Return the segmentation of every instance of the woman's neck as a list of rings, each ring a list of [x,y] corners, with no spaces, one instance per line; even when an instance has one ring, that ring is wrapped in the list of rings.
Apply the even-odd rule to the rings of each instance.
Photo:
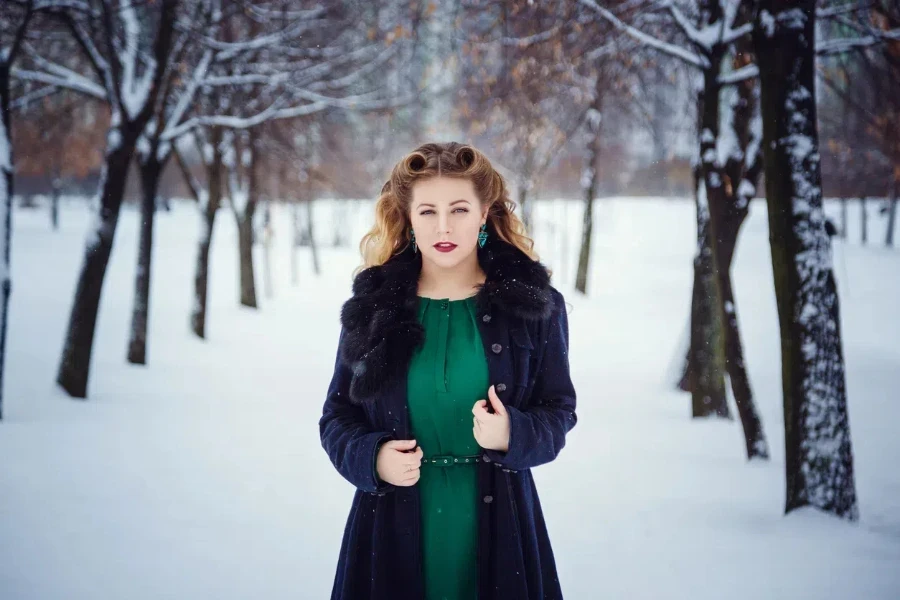
[[[466,261],[452,268],[446,268],[440,267],[429,261],[423,261],[418,284],[418,295],[427,297],[436,298],[462,299],[473,295],[477,291],[475,286],[484,282],[485,276],[477,260],[477,255],[473,253],[471,261]]]

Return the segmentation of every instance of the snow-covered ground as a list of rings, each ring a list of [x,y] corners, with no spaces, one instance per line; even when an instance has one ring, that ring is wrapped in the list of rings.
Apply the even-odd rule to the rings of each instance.
[[[288,210],[277,211],[272,262],[274,298],[264,296],[261,253],[257,255],[261,311],[238,308],[236,224],[227,209],[220,213],[213,244],[208,341],[195,340],[187,330],[198,220],[192,204],[174,203],[172,212],[158,215],[153,271],[148,367],[128,366],[125,360],[137,242],[137,213],[124,209],[104,289],[87,402],[71,400],[54,386],[54,377],[90,215],[79,201],[63,204],[60,232],[51,232],[46,212],[19,210],[14,215],[13,278],[4,416],[0,431],[0,592],[2,600],[327,599],[352,489],[335,471],[318,443],[317,424],[336,349],[339,304],[347,297],[356,248],[322,248],[324,274],[315,278],[307,249],[300,254],[298,285],[291,285]],[[589,299],[572,292],[581,219],[578,202],[549,202],[538,205],[538,251],[555,272],[554,280],[570,302],[571,356],[580,419],[558,461],[534,470],[567,599],[895,600],[900,597],[900,321],[900,250],[883,249],[883,217],[872,212],[870,246],[836,242],[834,263],[840,286],[849,402],[861,520],[852,525],[808,510],[785,518],[779,345],[764,202],[755,202],[740,240],[733,273],[751,380],[774,456],[769,464],[746,464],[739,421],[690,421],[689,398],[672,390],[687,325],[693,245],[693,207],[687,201],[605,199],[596,204],[595,251]],[[369,205],[341,213],[355,244],[370,218]],[[319,237],[333,239],[330,205],[316,205]]]

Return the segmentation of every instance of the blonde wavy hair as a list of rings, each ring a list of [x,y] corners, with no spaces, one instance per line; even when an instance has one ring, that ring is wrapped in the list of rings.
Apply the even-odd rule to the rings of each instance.
[[[494,168],[486,156],[470,145],[450,142],[423,144],[402,158],[393,168],[389,179],[383,186],[375,207],[375,224],[363,237],[359,246],[363,262],[354,272],[354,276],[365,268],[384,264],[393,256],[404,251],[411,242],[409,232],[411,225],[409,218],[413,187],[417,182],[436,177],[451,177],[471,180],[482,206],[488,205],[487,220],[489,233],[514,246],[534,260],[538,260],[532,239],[526,235],[524,224],[514,212],[515,204],[510,198],[503,178]]]

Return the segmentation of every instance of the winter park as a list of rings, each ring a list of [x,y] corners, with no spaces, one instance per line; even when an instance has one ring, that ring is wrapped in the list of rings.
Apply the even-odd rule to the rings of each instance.
[[[892,600],[900,599],[900,248],[900,0],[0,0],[0,567],[1,600],[489,599]]]

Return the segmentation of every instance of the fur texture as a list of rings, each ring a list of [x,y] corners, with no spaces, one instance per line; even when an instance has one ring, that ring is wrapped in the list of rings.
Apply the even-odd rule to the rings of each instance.
[[[413,253],[411,245],[382,265],[368,268],[359,273],[353,283],[353,295],[341,308],[341,321],[345,334],[342,356],[353,372],[350,390],[351,400],[359,403],[372,400],[387,386],[405,373],[414,353],[424,340],[424,331],[416,316],[418,279],[422,263],[421,253]],[[479,262],[487,278],[475,297],[480,312],[489,313],[495,307],[514,317],[530,320],[538,320],[550,317],[554,305],[551,292],[549,272],[542,263],[533,260],[517,248],[499,239],[494,232],[489,231],[488,240],[484,247],[477,250]]]

